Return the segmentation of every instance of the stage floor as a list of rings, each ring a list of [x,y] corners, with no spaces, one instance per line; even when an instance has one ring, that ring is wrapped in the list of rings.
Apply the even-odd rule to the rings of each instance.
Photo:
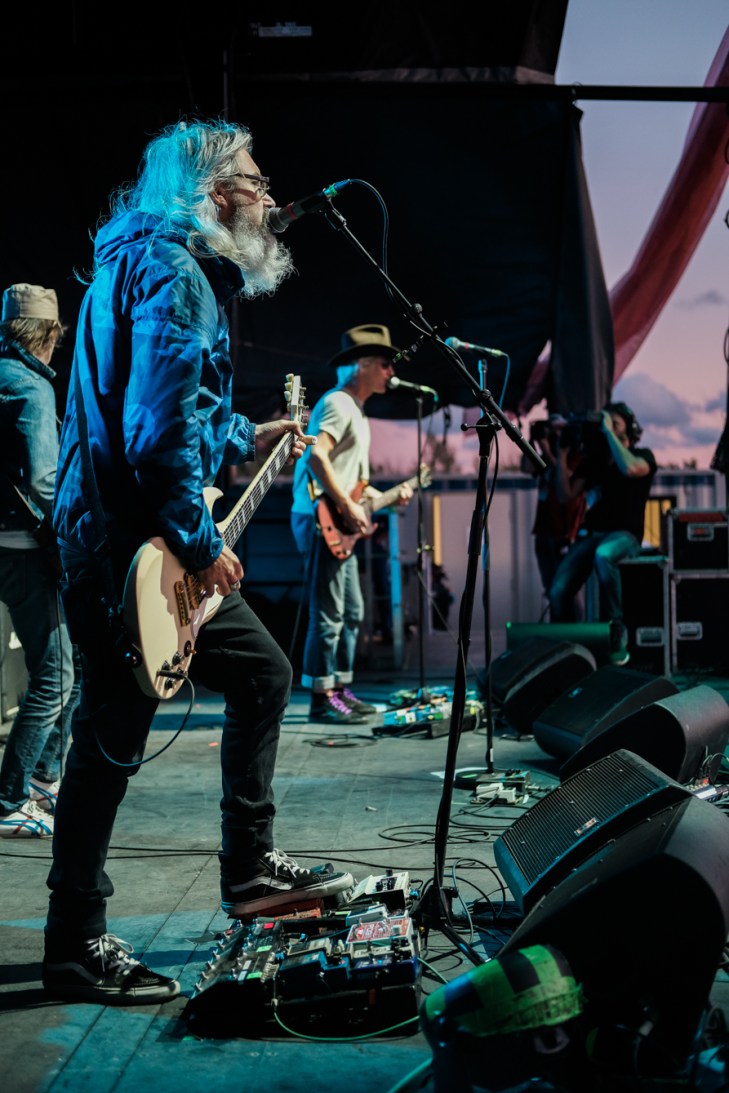
[[[108,866],[116,891],[109,905],[109,930],[132,943],[154,968],[181,979],[182,997],[162,1007],[115,1008],[47,1002],[39,984],[50,850],[48,841],[6,840],[0,846],[1,919],[0,1062],[4,1088],[15,1093],[112,1093],[138,1093],[139,1089],[185,1093],[338,1090],[387,1093],[432,1055],[421,1030],[386,1037],[303,1039],[277,1028],[261,1038],[248,1036],[244,1006],[240,1013],[240,1036],[196,1038],[186,1024],[185,1007],[218,939],[231,924],[219,909],[217,856],[221,703],[215,696],[198,694],[186,726],[171,746],[132,778],[115,830]],[[509,935],[509,896],[495,867],[493,841],[558,783],[559,762],[542,751],[531,735],[518,738],[496,723],[490,762],[484,724],[462,734],[457,750],[448,735],[376,735],[369,726],[347,731],[307,723],[308,695],[296,690],[283,726],[276,778],[276,844],[307,865],[327,859],[360,879],[390,870],[409,873],[411,888],[420,890],[433,879],[436,822],[443,798],[445,770],[528,771],[527,795],[513,804],[474,803],[471,788],[452,788],[444,874],[464,939],[483,958],[494,954]],[[425,939],[424,993],[474,968],[474,964],[436,927]],[[419,688],[419,673],[359,675],[357,692],[385,708],[394,691]],[[162,705],[151,735],[148,756],[168,743],[182,724],[187,703],[177,699]],[[497,915],[492,930],[471,929],[463,909],[479,897],[490,902]],[[453,688],[453,678],[447,673],[425,679],[430,688]],[[724,993],[724,973],[717,973],[716,991]],[[682,923],[686,936],[701,924]]]

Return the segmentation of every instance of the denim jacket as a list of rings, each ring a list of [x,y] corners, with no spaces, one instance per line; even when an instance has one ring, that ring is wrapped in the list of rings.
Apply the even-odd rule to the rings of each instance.
[[[0,340],[0,428],[2,435],[0,462],[0,530],[9,531],[28,529],[32,520],[8,484],[8,479],[27,497],[36,516],[51,519],[58,454],[58,440],[55,392],[51,382],[55,377],[55,372],[14,340]]]
[[[186,567],[194,571],[210,566],[222,549],[223,540],[204,501],[203,488],[212,484],[222,465],[242,462],[254,455],[255,426],[246,418],[232,412],[232,367],[225,304],[242,288],[242,273],[235,264],[221,257],[198,259],[191,255],[180,235],[162,232],[155,216],[131,211],[111,219],[96,235],[96,272],[80,309],[68,402],[62,433],[53,522],[66,566],[85,565],[99,541],[86,497],[80,455],[75,386],[79,379],[91,443],[92,461],[108,538],[117,567],[124,568],[145,539],[159,535]]]

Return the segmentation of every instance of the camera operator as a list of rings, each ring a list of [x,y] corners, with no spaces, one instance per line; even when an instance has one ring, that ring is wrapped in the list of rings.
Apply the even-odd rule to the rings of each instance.
[[[544,593],[547,599],[558,565],[574,541],[580,526],[584,512],[585,500],[581,494],[568,501],[561,501],[557,489],[557,465],[560,437],[568,422],[564,416],[553,412],[546,421],[534,421],[530,431],[530,440],[541,456],[547,468],[539,475],[536,510],[532,530],[535,554]],[[581,457],[578,449],[572,449],[568,456],[570,471],[574,470]],[[522,467],[523,471],[534,473],[532,461],[524,457]]]
[[[584,443],[584,453],[575,469],[571,470],[573,436],[563,434],[557,462],[557,487],[560,498],[565,501],[584,495],[586,506],[583,522],[575,542],[558,567],[550,591],[550,617],[553,622],[576,620],[575,596],[594,568],[600,588],[600,618],[615,625],[611,630],[612,651],[611,659],[614,664],[626,664],[629,658],[626,629],[623,624],[622,591],[619,562],[637,556],[643,539],[645,507],[656,470],[656,460],[650,449],[636,447],[642,431],[632,410],[624,402],[613,402],[606,405],[592,434],[595,439],[598,428],[602,445]]]

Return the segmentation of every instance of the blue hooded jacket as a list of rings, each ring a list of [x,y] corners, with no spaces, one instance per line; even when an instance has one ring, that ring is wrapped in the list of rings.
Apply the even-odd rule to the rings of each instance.
[[[212,484],[222,465],[244,462],[254,456],[255,426],[245,417],[231,412],[232,368],[229,351],[229,328],[224,306],[243,286],[241,269],[227,259],[218,256],[201,259],[191,256],[182,235],[161,232],[157,217],[129,211],[111,220],[98,232],[95,244],[97,271],[80,309],[72,374],[61,439],[54,507],[54,525],[66,567],[87,566],[98,540],[84,490],[74,387],[78,373],[88,424],[93,465],[115,564],[123,570],[146,539],[160,535],[186,568],[195,571],[213,564],[224,544],[203,498],[203,488]]]

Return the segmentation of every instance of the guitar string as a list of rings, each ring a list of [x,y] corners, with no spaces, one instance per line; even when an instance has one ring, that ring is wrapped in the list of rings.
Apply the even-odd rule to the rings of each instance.
[[[266,469],[265,473],[253,489],[251,494],[242,505],[240,510],[233,519],[226,527],[224,534],[225,543],[232,547],[268,491],[274,479],[278,474],[289,456],[293,442],[293,436],[291,436],[290,442],[284,445],[278,455]]]

